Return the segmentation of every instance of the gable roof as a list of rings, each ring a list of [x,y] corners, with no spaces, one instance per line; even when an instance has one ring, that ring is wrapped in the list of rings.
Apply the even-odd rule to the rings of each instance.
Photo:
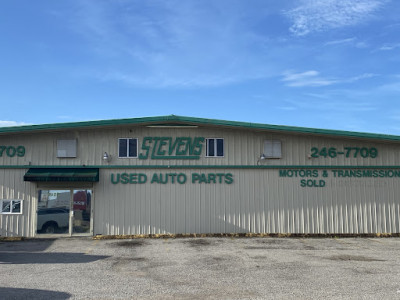
[[[0,127],[0,134],[3,135],[9,133],[22,133],[42,131],[50,131],[64,129],[91,128],[109,127],[119,125],[157,125],[161,126],[172,125],[177,126],[181,125],[204,126],[213,126],[229,128],[246,129],[261,130],[286,133],[292,133],[335,136],[339,137],[358,138],[372,139],[392,141],[400,141],[400,136],[382,134],[358,132],[323,129],[319,129],[303,127],[288,126],[264,124],[259,123],[243,122],[201,118],[172,115],[166,116],[146,117],[138,118],[118,119],[91,121],[59,123],[35,125],[31,125],[7,127]]]

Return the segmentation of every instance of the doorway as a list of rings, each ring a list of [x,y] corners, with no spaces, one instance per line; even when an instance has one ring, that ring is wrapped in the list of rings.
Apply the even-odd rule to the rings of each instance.
[[[92,221],[92,198],[93,194],[92,189],[41,189],[38,191],[37,216],[37,220],[36,233],[39,235],[63,235],[67,236],[78,235],[92,235],[93,230]]]

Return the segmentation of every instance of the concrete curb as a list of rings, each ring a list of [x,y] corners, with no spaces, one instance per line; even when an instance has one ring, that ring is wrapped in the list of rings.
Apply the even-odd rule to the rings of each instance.
[[[389,233],[367,234],[294,234],[286,233],[288,234],[280,233],[268,234],[246,233],[223,233],[219,234],[153,234],[131,235],[97,235],[92,238],[96,240],[117,239],[128,239],[151,238],[155,239],[164,238],[203,238],[208,237],[219,238],[223,237],[234,238],[251,238],[253,237],[258,238],[262,237],[283,238],[381,238],[400,237],[400,233]]]
[[[15,241],[20,241],[24,240],[24,237],[1,237],[0,235],[0,241],[6,241],[10,242]]]

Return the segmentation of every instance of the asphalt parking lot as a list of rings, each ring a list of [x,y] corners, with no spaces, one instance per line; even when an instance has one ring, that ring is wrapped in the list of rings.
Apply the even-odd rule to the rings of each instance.
[[[94,240],[87,238],[69,238],[67,239],[30,240],[11,242],[0,242],[0,299],[272,299],[309,299],[313,298],[348,299],[400,299],[400,238],[201,238],[110,240]]]

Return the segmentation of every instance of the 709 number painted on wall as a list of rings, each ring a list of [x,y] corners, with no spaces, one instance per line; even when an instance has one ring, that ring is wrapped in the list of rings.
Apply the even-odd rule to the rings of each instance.
[[[25,154],[25,147],[23,146],[15,146],[17,147],[11,146],[0,146],[0,156],[1,158],[4,154],[5,155],[9,157],[16,157],[14,156],[23,157]]]
[[[378,155],[378,151],[377,149],[373,147],[369,148],[363,147],[344,147],[344,151],[338,151],[335,147],[331,147],[329,148],[325,147],[321,148],[314,147],[312,148],[311,149],[311,157],[315,158],[322,157],[329,157],[334,158],[341,155],[345,156],[346,158],[351,157],[358,158],[356,157],[368,158],[368,157],[372,158],[376,158]]]

